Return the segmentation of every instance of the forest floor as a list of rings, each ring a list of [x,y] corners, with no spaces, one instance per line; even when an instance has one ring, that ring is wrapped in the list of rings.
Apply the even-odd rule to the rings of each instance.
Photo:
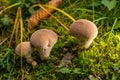
[[[30,0],[23,5],[18,5],[20,6],[22,10],[23,28],[23,41],[29,41],[30,39],[31,34],[35,31],[39,29],[44,29],[42,28],[50,29],[57,33],[58,37],[58,41],[57,42],[54,46],[49,57],[46,61],[42,61],[39,57],[38,55],[38,51],[35,49],[32,54],[33,58],[37,61],[38,65],[35,69],[32,69],[32,68],[31,64],[28,64],[24,58],[22,62],[23,66],[24,73],[21,73],[21,58],[17,55],[15,53],[15,48],[17,44],[21,42],[20,33],[20,28],[18,28],[18,33],[14,34],[10,47],[8,47],[13,29],[14,22],[16,17],[15,17],[17,10],[18,6],[13,7],[8,9],[0,15],[0,33],[1,31],[0,38],[0,80],[18,80],[22,79],[22,77],[26,80],[120,80],[120,1],[113,0],[109,1],[99,0],[63,0],[62,4],[58,7],[60,9],[72,16],[75,20],[83,19],[87,19],[95,23],[98,29],[98,34],[97,36],[92,43],[90,47],[86,50],[82,50],[78,48],[78,42],[76,38],[72,36],[69,32],[62,27],[62,25],[57,22],[54,18],[50,16],[40,21],[39,25],[37,26],[29,32],[28,33],[27,26],[27,19],[30,17],[32,10],[30,12],[29,7],[35,3],[33,2],[37,0],[29,1]],[[69,27],[73,22],[73,21],[59,11],[56,11],[52,14],[55,16],[66,26],[69,28]],[[68,61],[70,62],[67,66],[63,66],[61,63],[66,53],[68,54],[72,54],[73,57]],[[1,4],[0,5],[2,9],[2,6],[9,6],[16,3],[16,2],[20,2],[20,0],[15,0],[17,1],[11,0],[10,1],[4,0],[5,1],[0,0]],[[45,3],[49,1],[47,0],[41,0],[41,3]],[[15,34],[19,35],[15,37]],[[16,37],[17,37],[17,41],[16,42]]]

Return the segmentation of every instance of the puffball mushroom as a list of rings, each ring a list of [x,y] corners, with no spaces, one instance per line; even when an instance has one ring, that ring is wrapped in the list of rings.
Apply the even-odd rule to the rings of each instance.
[[[21,56],[21,53],[22,53],[22,57],[26,58],[26,61],[29,63],[31,63],[33,68],[37,65],[37,62],[33,60],[33,58],[31,56],[32,51],[32,47],[30,42],[23,42],[19,44],[18,44],[15,50],[15,53],[20,56]],[[22,52],[20,53],[20,46],[22,50],[21,49]]]
[[[42,29],[35,31],[31,36],[30,41],[33,46],[33,47],[37,48],[38,51],[40,56],[41,60],[44,60],[48,58],[50,54],[52,48],[57,41],[58,37],[57,39],[57,34],[51,30],[47,29]]]
[[[78,39],[80,44],[80,46],[82,49],[86,49],[89,48],[90,45],[95,38],[97,36],[98,32],[96,25],[92,22],[88,20],[84,19],[79,19],[81,20],[78,20],[72,23],[70,27],[70,30],[69,30],[71,34],[72,35]]]

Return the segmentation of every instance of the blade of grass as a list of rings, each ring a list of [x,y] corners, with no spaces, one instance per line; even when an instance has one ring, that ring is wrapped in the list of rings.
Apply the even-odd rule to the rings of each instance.
[[[22,48],[23,36],[23,21],[21,12],[21,8],[20,7],[18,8],[20,11],[20,19],[19,17],[20,25],[20,42],[21,40],[20,49],[21,61],[21,66],[22,78],[21,80],[24,80],[24,71],[22,61]]]
[[[45,9],[42,5],[38,4],[33,6],[38,6],[48,13],[50,16],[51,14],[51,18],[52,17],[59,23],[64,27],[62,28],[65,28],[68,32],[69,30],[58,18],[54,16]]]
[[[10,39],[10,41],[8,47],[9,49],[11,46],[11,44],[13,37],[14,34],[18,23],[20,23],[18,21],[19,15],[20,13],[18,8],[16,15],[16,17],[14,25]]]
[[[107,42],[109,42],[109,41],[111,37],[110,37],[112,33],[115,26],[118,19],[116,18],[115,17],[114,23],[111,30],[109,35],[108,38]]]
[[[100,18],[99,18],[93,21],[94,23],[104,19],[107,19],[107,17],[102,17]]]
[[[47,7],[52,8],[60,12],[66,16],[74,22],[76,21],[74,18],[64,11],[58,8],[48,5],[41,5]],[[35,6],[34,4],[31,8],[30,6],[30,9],[40,5],[42,4],[37,4]]]
[[[18,2],[20,3],[16,3],[9,6],[0,11],[0,15],[1,14],[6,10],[19,5],[22,3]]]
[[[72,4],[70,0],[67,0],[70,5],[71,7],[72,5]]]
[[[108,44],[109,44],[111,36],[112,33],[115,26],[118,19],[116,18],[115,17],[114,23],[110,32],[107,40],[107,44]],[[106,50],[105,53],[103,50],[104,54],[101,54],[101,55],[100,59],[98,63],[99,65],[102,60],[103,62],[103,60],[107,54]],[[107,50],[107,45],[104,47],[106,47]],[[109,46],[110,45],[108,45],[108,46]]]
[[[19,23],[17,23],[16,31],[15,36],[16,39],[15,40],[16,46],[18,43],[18,29]]]
[[[6,41],[8,40],[8,36],[7,38],[3,39],[4,40],[0,42],[0,46]]]
[[[93,18],[93,22],[95,19],[95,11],[94,13],[95,9],[94,4],[94,0],[92,0],[92,6]]]
[[[76,21],[74,18],[64,11],[58,8],[48,5],[42,5],[46,7],[52,8],[60,12],[66,16],[74,22]]]
[[[93,13],[93,11],[93,10],[82,8],[74,8],[70,10],[79,11],[86,11],[90,13]],[[95,13],[101,15],[102,15],[102,13],[95,11],[94,12]]]

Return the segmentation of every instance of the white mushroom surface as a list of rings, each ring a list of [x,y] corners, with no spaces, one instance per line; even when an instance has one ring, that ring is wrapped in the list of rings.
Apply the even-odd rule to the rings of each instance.
[[[32,49],[30,42],[23,42],[19,44],[18,44],[15,50],[15,53],[20,56],[22,55],[22,57],[26,58],[26,60],[27,62],[32,64],[33,68],[37,65],[37,62],[33,60],[32,55],[31,57]],[[21,51],[23,52],[20,52]],[[22,54],[21,55],[21,53],[22,53]]]
[[[79,41],[80,46],[82,49],[86,49],[89,48],[89,47],[92,42],[96,37],[98,33],[98,30],[95,24],[92,22],[88,20],[84,19],[79,19],[81,20],[78,20],[72,23],[70,27],[70,30],[69,30],[71,34],[72,35],[78,39]]]
[[[36,31],[35,31],[32,35],[30,39],[30,41],[33,46],[33,47],[37,48],[38,51],[40,56],[41,60],[44,60],[48,58],[50,54],[52,48],[57,41],[58,37],[57,39],[57,35],[54,31],[47,29],[41,29]]]

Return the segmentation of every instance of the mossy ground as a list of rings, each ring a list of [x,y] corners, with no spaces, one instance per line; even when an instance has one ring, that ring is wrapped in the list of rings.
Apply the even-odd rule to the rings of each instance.
[[[29,32],[27,30],[27,26],[26,19],[31,15],[27,13],[28,8],[26,8],[22,10],[27,12],[23,13],[24,24],[23,35],[23,41],[28,41],[30,38],[31,34],[35,31],[39,29],[44,28],[50,29],[54,31],[58,34],[58,41],[53,48],[51,52],[51,54],[48,60],[46,61],[41,61],[38,56],[35,56],[39,53],[35,50],[34,49],[33,55],[35,59],[38,63],[38,66],[33,70],[30,64],[26,63],[25,59],[23,59],[24,71],[24,76],[25,80],[90,80],[119,80],[120,78],[120,26],[119,24],[120,20],[120,14],[119,16],[120,8],[120,1],[118,1],[116,7],[110,11],[104,5],[100,4],[96,6],[93,7],[93,5],[91,5],[97,1],[85,0],[63,0],[63,3],[58,7],[63,10],[76,19],[76,20],[81,19],[87,19],[92,21],[97,25],[98,29],[98,35],[93,42],[89,49],[85,50],[81,50],[77,47],[78,43],[76,39],[72,36],[54,19],[50,16],[47,18],[41,21],[39,25],[35,28]],[[13,27],[15,16],[17,10],[16,7],[14,8],[9,10],[4,13],[4,14],[0,15],[0,18],[3,19],[3,16],[8,16],[9,20],[9,25],[6,24],[2,22],[2,20],[0,22],[0,33],[1,31],[0,38],[0,42],[2,42],[5,38],[9,38],[1,45],[0,46],[0,80],[20,80],[21,76],[20,57],[16,55],[14,51],[16,46],[15,41],[15,35],[12,42],[11,48],[7,48],[10,41],[9,36],[11,35]],[[75,56],[72,60],[72,62],[68,68],[63,67],[61,68],[58,67],[63,56],[63,55],[68,52],[72,53]],[[55,16],[69,28],[69,27],[72,22],[69,18],[57,11],[56,11],[52,14]],[[17,34],[19,34],[18,39],[19,37],[18,42],[20,42],[20,33]]]

